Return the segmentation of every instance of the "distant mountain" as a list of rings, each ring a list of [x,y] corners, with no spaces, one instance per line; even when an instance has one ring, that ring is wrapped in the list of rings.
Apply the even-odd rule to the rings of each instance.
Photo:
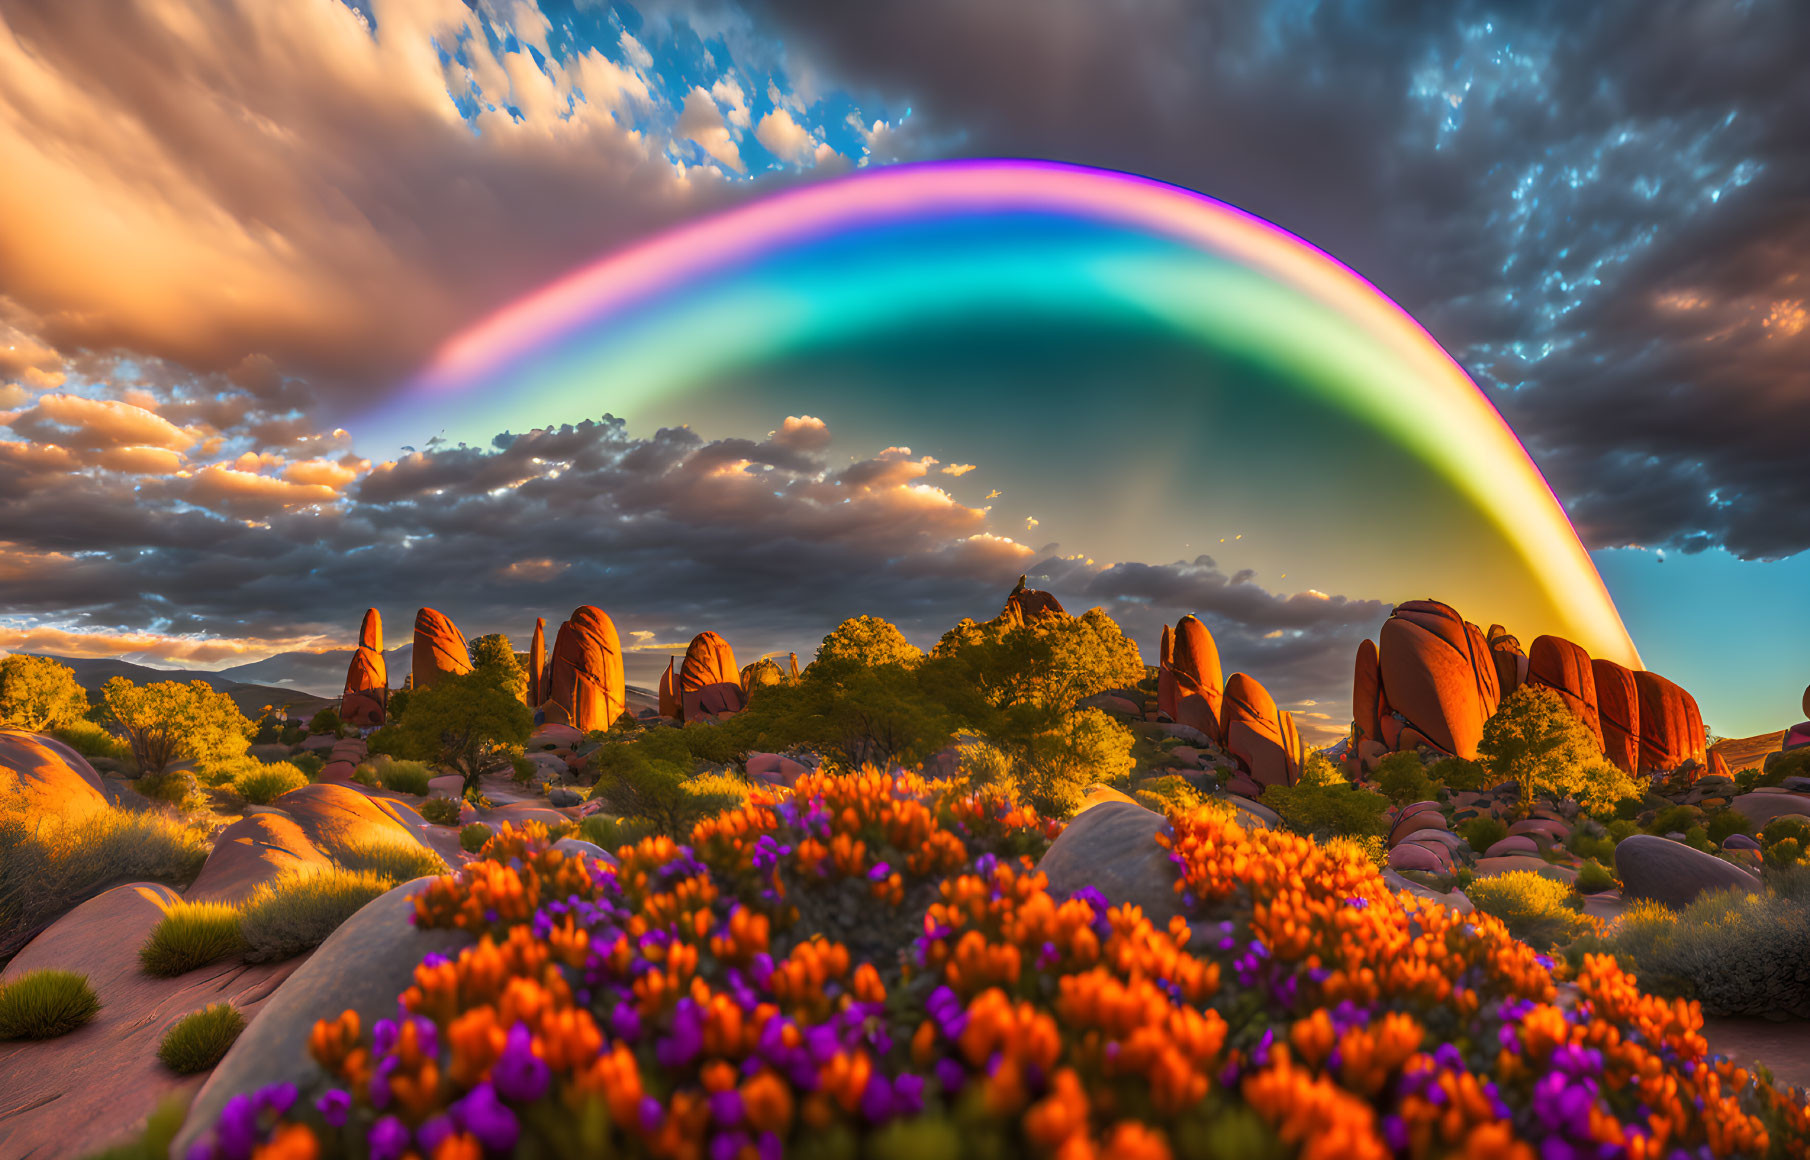
[[[353,649],[342,649],[322,652],[290,652],[278,654],[262,660],[220,670],[218,675],[238,681],[274,686],[310,693],[330,699],[337,698],[343,690]],[[412,666],[412,642],[384,653],[391,686],[399,688]]]
[[[267,705],[288,705],[292,715],[305,718],[335,702],[340,690],[336,688],[332,696],[323,696],[295,687],[282,687],[248,681],[236,674],[238,670],[212,671],[155,668],[114,658],[79,658],[40,654],[30,654],[45,656],[67,666],[74,672],[76,682],[96,698],[105,682],[115,676],[122,676],[137,683],[201,680],[232,698],[243,713],[255,717]],[[345,663],[342,661],[339,681],[343,685]],[[256,667],[239,665],[239,670]]]

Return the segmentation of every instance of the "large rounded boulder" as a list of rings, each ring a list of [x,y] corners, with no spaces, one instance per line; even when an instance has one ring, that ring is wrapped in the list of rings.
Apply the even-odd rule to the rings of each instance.
[[[1292,785],[1299,778],[1303,755],[1302,744],[1291,714],[1279,711],[1273,698],[1259,682],[1243,673],[1234,673],[1226,685],[1224,698],[1225,732],[1224,747],[1235,756],[1257,786]]]
[[[1220,659],[1215,642],[1203,623],[1192,614],[1179,620],[1173,635],[1170,668],[1174,685],[1174,708],[1171,716],[1175,722],[1198,730],[1216,742],[1224,741],[1226,733],[1224,681]]]
[[[1700,712],[1695,699],[1686,690],[1656,673],[1642,671],[1633,674],[1639,698],[1640,730],[1639,770],[1646,773],[1669,773],[1688,763],[1704,764],[1706,739]]]
[[[1542,635],[1534,640],[1528,659],[1527,683],[1552,690],[1589,731],[1600,748],[1603,741],[1593,669],[1590,656],[1583,648],[1568,640],[1550,635]]]
[[[382,649],[381,616],[376,608],[367,609],[361,626],[359,642],[350,661],[339,712],[342,720],[354,726],[375,727],[384,724],[389,693],[387,665]]]
[[[678,673],[676,688],[683,720],[690,722],[738,712],[746,706],[746,695],[740,683],[740,673],[732,649],[723,637],[711,630],[696,635],[690,644]]]
[[[1630,900],[1650,899],[1675,908],[1687,906],[1703,893],[1731,888],[1754,892],[1761,890],[1761,882],[1749,872],[1711,855],[1675,841],[1651,835],[1637,834],[1623,840],[1615,848],[1614,857],[1617,875],[1623,882],[1622,896]]]
[[[290,815],[262,811],[245,817],[222,830],[201,872],[184,896],[191,901],[242,902],[259,886],[285,874],[315,868],[324,869],[332,865]]]
[[[1592,659],[1591,666],[1597,697],[1600,730],[1606,759],[1625,773],[1633,774],[1639,770],[1641,728],[1639,695],[1634,672],[1618,663],[1601,659]]]
[[[1492,624],[1485,635],[1497,675],[1499,697],[1504,699],[1526,682],[1531,660],[1523,650],[1518,638],[1500,624]]]
[[[432,608],[423,608],[418,611],[414,626],[412,661],[413,688],[418,689],[430,688],[447,675],[459,675],[473,671],[466,640],[463,634],[449,618]]]
[[[589,605],[577,608],[557,632],[549,666],[549,685],[545,707],[546,723],[569,725],[583,732],[609,729],[621,716],[627,702],[621,643],[611,618],[600,609]]]
[[[545,618],[536,618],[529,651],[527,701],[530,708],[539,708],[547,699],[546,680],[547,654],[545,640]]]
[[[1162,930],[1182,910],[1174,886],[1178,876],[1167,849],[1154,840],[1168,826],[1165,817],[1133,802],[1101,796],[1097,803],[1084,808],[1064,829],[1038,863],[1037,869],[1048,877],[1050,893],[1059,897],[1088,886],[1098,890],[1111,905],[1132,904],[1139,906],[1153,925]]]
[[[1467,759],[1475,759],[1485,721],[1494,713],[1500,699],[1495,664],[1481,630],[1444,603],[1429,600],[1405,602],[1397,606],[1382,628],[1378,652],[1383,690],[1390,706],[1404,721],[1390,747],[1405,750],[1423,745]]]
[[[409,823],[409,818],[420,818],[412,809],[387,799],[376,799],[346,785],[315,783],[282,794],[272,801],[271,808],[282,811],[313,847],[331,852],[368,840],[382,841],[390,833],[403,834],[424,845],[420,831]]]
[[[52,737],[10,729],[0,730],[0,795],[20,795],[34,813],[65,813],[85,811],[107,804],[100,777],[84,757],[71,747]]]

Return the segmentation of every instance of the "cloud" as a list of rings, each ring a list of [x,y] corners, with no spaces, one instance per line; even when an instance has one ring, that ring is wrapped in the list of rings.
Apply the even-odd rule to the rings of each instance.
[[[787,109],[780,107],[765,115],[756,130],[756,136],[760,143],[777,158],[795,165],[813,164],[822,166],[837,156],[834,149],[812,135],[810,131],[796,121]]]
[[[40,443],[52,443],[77,451],[98,451],[120,447],[153,447],[179,451],[189,448],[197,441],[195,433],[183,430],[147,408],[124,401],[93,399],[75,395],[54,393],[40,396],[32,407],[9,418],[6,423],[17,433]]]
[[[826,446],[830,439],[829,429],[822,419],[812,416],[788,416],[777,431],[769,433],[770,439],[776,444],[806,452],[817,451]]]
[[[943,474],[959,477],[975,469],[977,465],[969,464],[949,464],[944,466],[940,469]]]
[[[746,165],[722,112],[709,92],[697,86],[687,96],[677,124],[678,133],[685,139],[694,142],[707,154],[737,174],[746,174]]]
[[[45,626],[22,626],[0,623],[0,651],[86,658],[125,658],[144,663],[207,668],[228,660],[248,660],[278,651],[304,650],[322,646],[322,638],[304,637],[288,639],[239,639],[215,636],[194,638],[131,630],[105,631],[71,631]]]

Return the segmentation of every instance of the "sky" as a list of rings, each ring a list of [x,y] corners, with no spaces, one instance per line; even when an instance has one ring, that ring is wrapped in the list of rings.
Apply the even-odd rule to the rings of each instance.
[[[1169,496],[1066,527],[1012,459],[957,425],[904,437],[856,392],[812,410],[754,405],[627,415],[521,414],[507,439],[373,449],[358,423],[466,326],[598,255],[777,190],[896,161],[1017,155],[1123,169],[1198,190],[1277,223],[1353,267],[1412,314],[1475,379],[1525,443],[1592,552],[1647,664],[1694,690],[1713,729],[1734,737],[1790,724],[1810,668],[1810,470],[1810,10],[1789,0],[1491,4],[1009,0],[861,4],[719,0],[624,4],[185,0],[0,2],[0,520],[0,648],[211,667],[351,643],[364,606],[383,607],[394,644],[419,603],[524,643],[533,617],[604,602],[632,644],[631,680],[704,627],[725,631],[742,655],[809,646],[844,614],[887,614],[924,645],[960,616],[991,616],[1019,572],[1032,571],[1073,605],[1105,605],[1153,652],[1154,625],[1193,610],[1206,616],[1231,667],[1256,673],[1321,741],[1346,723],[1352,650],[1406,596],[1300,549],[1314,537],[1272,517],[1250,544],[1161,543]],[[1378,515],[1378,553],[1438,556],[1409,513]],[[1330,487],[1287,499],[1309,529],[1351,499]]]

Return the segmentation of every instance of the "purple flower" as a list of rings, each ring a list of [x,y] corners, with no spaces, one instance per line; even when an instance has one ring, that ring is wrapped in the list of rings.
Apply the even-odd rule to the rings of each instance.
[[[444,1140],[455,1133],[456,1127],[448,1115],[437,1115],[427,1120],[417,1129],[416,1137],[423,1155],[432,1156]]]
[[[394,1116],[385,1116],[372,1126],[367,1135],[367,1139],[371,1160],[400,1160],[410,1147],[410,1133],[406,1126]]]
[[[645,1095],[640,1101],[638,1110],[641,1127],[645,1132],[652,1133],[658,1130],[664,1118],[664,1111],[659,1101],[651,1095]]]
[[[251,1096],[241,1094],[230,1098],[222,1109],[214,1130],[214,1155],[224,1160],[247,1160],[258,1141],[257,1112]]]
[[[519,1133],[518,1125],[514,1113],[498,1099],[494,1089],[490,1083],[480,1083],[453,1107],[454,1119],[488,1151],[505,1153],[514,1147]]]
[[[314,1102],[314,1106],[323,1119],[329,1126],[337,1128],[345,1124],[352,1103],[350,1094],[342,1089],[331,1089]]]
[[[871,882],[882,882],[890,875],[891,869],[888,863],[882,861],[875,864],[868,872],[867,877]]]
[[[377,1021],[373,1028],[373,1050],[376,1055],[387,1055],[392,1051],[398,1039],[399,1029],[395,1021],[387,1019],[382,1019]]]
[[[739,1091],[733,1088],[713,1092],[709,1098],[709,1106],[713,1119],[723,1127],[736,1128],[742,1124],[744,1117],[743,1099]]]
[[[513,1103],[527,1103],[540,1099],[547,1091],[550,1081],[550,1068],[534,1051],[530,1031],[524,1023],[517,1022],[508,1033],[504,1050],[491,1069],[492,1083],[500,1097]]]
[[[960,1063],[950,1058],[942,1058],[935,1065],[936,1078],[946,1093],[953,1094],[961,1090],[966,1080],[966,1072]]]
[[[747,1134],[739,1131],[717,1134],[712,1138],[709,1147],[710,1160],[734,1160],[749,1142]]]
[[[623,1000],[616,1005],[609,1018],[611,1032],[614,1037],[632,1044],[638,1040],[642,1033],[642,1022],[632,1003]]]

